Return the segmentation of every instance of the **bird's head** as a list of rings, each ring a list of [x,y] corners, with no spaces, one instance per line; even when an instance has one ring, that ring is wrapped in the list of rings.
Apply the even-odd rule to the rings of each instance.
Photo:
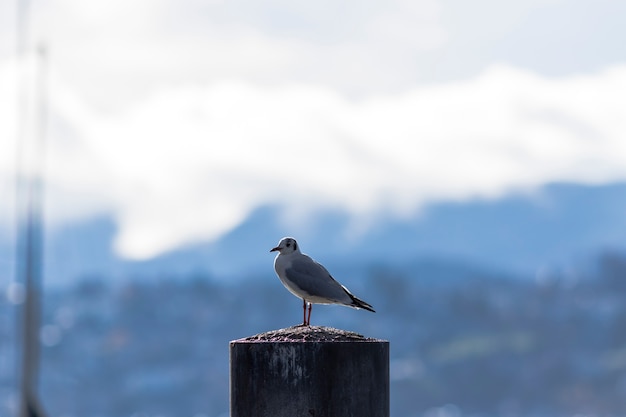
[[[270,252],[278,251],[279,253],[284,255],[289,254],[295,252],[300,252],[299,246],[294,238],[290,237],[285,237],[280,240],[278,245],[270,250]]]

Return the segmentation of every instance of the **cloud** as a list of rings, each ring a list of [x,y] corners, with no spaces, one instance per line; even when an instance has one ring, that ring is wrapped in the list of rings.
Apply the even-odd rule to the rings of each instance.
[[[262,2],[248,0],[200,2],[193,0],[178,1],[164,0],[125,2],[115,0],[91,8],[70,0],[52,0],[32,5],[32,41],[46,41],[50,46],[51,65],[62,81],[99,109],[113,111],[131,101],[140,100],[165,84],[178,85],[194,82],[207,83],[226,78],[242,80],[256,84],[271,85],[284,82],[325,85],[345,93],[360,94],[392,88],[399,89],[417,73],[415,54],[435,49],[446,42],[446,31],[441,24],[441,7],[438,0],[375,2],[366,6],[354,0],[340,4],[328,0],[312,3],[282,1]]]
[[[103,213],[112,213],[119,223],[116,251],[130,258],[146,258],[188,242],[213,239],[235,227],[257,206],[282,204],[293,217],[327,207],[345,210],[363,221],[378,215],[408,216],[430,201],[499,196],[512,190],[530,189],[550,181],[607,182],[625,179],[624,121],[620,113],[625,103],[626,67],[618,64],[604,65],[605,70],[583,75],[550,78],[517,66],[490,63],[490,50],[505,50],[512,54],[535,26],[526,24],[542,16],[537,7],[557,15],[567,1],[537,0],[508,8],[489,0],[479,7],[434,0],[375,3],[322,1],[314,3],[234,1],[111,1],[93,7],[69,0],[53,0],[33,5],[32,40],[45,39],[50,46],[50,104],[48,162],[48,213],[53,225]],[[0,163],[0,217],[7,218],[14,167],[15,75],[8,74],[7,43],[0,43],[0,114],[10,116],[0,118]],[[439,84],[418,84],[424,73],[449,74]],[[616,54],[606,54],[604,62],[615,61]]]
[[[16,179],[15,175],[17,155],[15,138],[17,134],[17,119],[16,106],[17,102],[16,87],[17,75],[13,66],[0,67],[0,113],[3,117],[0,117],[0,223],[0,229],[4,232],[11,230],[11,226],[14,219],[15,187],[14,189]]]
[[[619,110],[625,108],[626,67],[618,66],[593,75],[550,79],[508,66],[493,66],[476,78],[462,82],[417,88],[403,94],[372,96],[363,100],[352,100],[330,89],[294,84],[270,87],[235,81],[164,89],[119,113],[105,116],[88,110],[78,98],[58,85],[52,98],[53,118],[48,157],[50,215],[57,224],[102,211],[113,213],[120,227],[115,244],[120,254],[132,258],[146,258],[189,242],[214,239],[238,225],[255,207],[279,203],[289,211],[304,213],[330,207],[347,211],[358,218],[380,215],[409,215],[431,201],[481,197],[494,198],[512,190],[529,189],[554,181],[601,183],[626,179],[626,124]]]

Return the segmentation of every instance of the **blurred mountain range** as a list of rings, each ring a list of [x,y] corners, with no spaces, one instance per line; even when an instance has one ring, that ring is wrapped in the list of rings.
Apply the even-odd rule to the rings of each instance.
[[[346,213],[334,211],[317,212],[301,224],[289,227],[280,217],[285,214],[281,207],[265,207],[257,209],[239,226],[214,242],[204,242],[188,245],[146,261],[132,261],[119,258],[112,249],[116,228],[113,217],[101,217],[63,227],[48,234],[46,242],[46,283],[63,285],[81,277],[100,275],[113,279],[124,277],[182,276],[197,273],[207,274],[215,279],[233,279],[262,271],[272,271],[272,256],[268,252],[282,236],[291,235],[298,239],[304,252],[312,255],[338,275],[342,273],[358,274],[363,268],[378,264],[409,265],[434,259],[447,260],[505,272],[509,275],[535,276],[554,269],[579,268],[601,251],[626,249],[626,183],[596,186],[565,184],[552,184],[530,193],[513,193],[498,199],[476,199],[463,202],[445,202],[429,205],[412,217],[401,220],[389,217],[381,217],[356,233],[353,221]]]
[[[626,285],[626,183],[593,187],[556,183],[531,194],[515,194],[502,199],[434,204],[407,221],[383,219],[355,238],[350,236],[350,219],[344,213],[320,213],[297,235],[303,248],[329,267],[341,282],[376,308],[377,314],[336,306],[315,306],[311,324],[327,325],[390,340],[391,415],[415,417],[512,416],[526,417],[598,415],[620,415],[626,406],[626,307],[623,302]],[[42,328],[42,401],[51,416],[164,416],[220,417],[228,415],[228,341],[301,322],[301,301],[289,294],[274,275],[269,249],[285,234],[291,234],[282,223],[278,206],[256,210],[245,223],[216,242],[192,245],[142,263],[122,260],[110,250],[116,232],[113,220],[103,217],[48,234],[46,257],[46,284]],[[0,300],[0,415],[16,414],[15,319],[19,300],[7,292]]]

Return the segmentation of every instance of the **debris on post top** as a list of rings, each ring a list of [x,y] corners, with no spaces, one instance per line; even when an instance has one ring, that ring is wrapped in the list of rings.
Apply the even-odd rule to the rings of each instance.
[[[230,389],[231,417],[265,417],[322,416],[345,417],[349,416],[370,417],[389,417],[389,341],[365,337],[357,333],[320,326],[296,326],[263,333],[230,342]]]
[[[367,338],[357,333],[324,326],[293,326],[291,327],[262,333],[234,341],[237,342],[348,342],[355,342],[359,341],[366,342],[382,342],[379,339]]]

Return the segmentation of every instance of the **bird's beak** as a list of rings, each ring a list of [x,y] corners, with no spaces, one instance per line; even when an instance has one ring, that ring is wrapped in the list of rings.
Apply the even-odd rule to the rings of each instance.
[[[275,247],[271,249],[270,252],[279,251],[280,249],[279,247]]]

